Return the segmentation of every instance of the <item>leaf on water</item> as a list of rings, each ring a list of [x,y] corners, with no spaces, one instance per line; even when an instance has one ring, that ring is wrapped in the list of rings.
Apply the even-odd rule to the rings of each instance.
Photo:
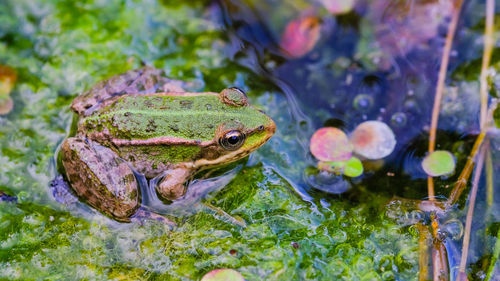
[[[356,157],[351,157],[346,163],[344,169],[344,175],[348,176],[349,177],[356,177],[360,176],[363,172],[363,165],[361,161]]]
[[[318,164],[318,169],[324,171],[325,171],[339,175],[342,174],[349,177],[355,177],[360,176],[363,172],[363,165],[359,158],[353,156],[349,160],[345,161],[320,161]]]
[[[13,109],[14,103],[13,105],[13,101],[9,96],[9,95],[13,88],[17,77],[16,72],[11,68],[7,66],[0,65],[0,115],[4,115],[9,113]]]
[[[9,113],[13,108],[13,100],[8,96],[0,96],[0,115],[4,115]]]
[[[383,49],[389,54],[393,56],[405,55],[414,48],[427,48],[429,40],[436,37],[440,26],[446,18],[450,17],[454,10],[453,1],[448,0],[442,1],[433,0],[425,1],[411,1],[377,0],[371,3],[372,18],[374,22],[376,39]]]
[[[0,97],[2,96],[9,95],[12,89],[17,78],[16,72],[11,68],[7,66],[0,65]]]
[[[348,13],[349,12],[353,9],[355,2],[355,0],[320,0],[320,3],[331,13],[335,15]]]
[[[358,125],[352,133],[350,139],[350,140],[354,147],[354,152],[363,157],[374,160],[383,158],[391,154],[395,147],[396,143],[395,135],[390,127],[384,123],[379,121],[367,121]]]
[[[426,156],[422,162],[422,167],[426,173],[430,176],[440,176],[450,174],[454,171],[455,167],[455,159],[452,154],[448,151],[442,150],[438,150],[433,152],[432,152]]]
[[[344,161],[350,159],[352,155],[353,147],[345,133],[339,129],[331,127],[326,127],[320,129],[315,132],[311,138],[310,143],[310,150],[313,155],[318,159],[322,161]]]
[[[303,56],[313,49],[319,39],[320,33],[320,23],[318,18],[314,16],[306,16],[290,22],[287,26],[282,36],[280,45],[286,55],[294,58],[298,58]]]
[[[237,271],[232,269],[217,269],[209,272],[202,277],[201,281],[245,281],[245,280],[241,274]]]
[[[346,161],[320,161],[317,166],[319,170],[326,171],[331,173],[338,174],[338,175],[342,174],[346,164]]]

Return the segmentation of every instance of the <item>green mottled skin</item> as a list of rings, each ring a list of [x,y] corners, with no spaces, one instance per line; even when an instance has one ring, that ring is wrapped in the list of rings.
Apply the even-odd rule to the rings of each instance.
[[[61,148],[62,162],[66,177],[78,195],[99,210],[119,220],[125,221],[139,206],[138,199],[137,184],[133,176],[133,170],[143,174],[148,178],[165,175],[157,187],[158,193],[164,198],[173,200],[181,196],[185,191],[184,183],[197,172],[203,169],[225,164],[243,158],[266,142],[275,132],[275,124],[268,116],[248,104],[247,98],[240,90],[231,88],[218,93],[186,93],[180,86],[182,82],[171,80],[163,76],[161,71],[153,68],[144,68],[116,76],[100,83],[74,100],[72,108],[78,115],[75,135],[65,140]],[[244,142],[236,147],[229,147],[221,141],[234,132],[242,133]]]
[[[254,129],[268,122],[268,117],[249,106],[238,107],[227,105],[221,102],[218,94],[201,94],[186,96],[154,95],[136,95],[120,97],[111,104],[80,121],[82,125],[88,128],[87,133],[99,132],[105,129],[110,130],[112,138],[129,139],[147,139],[155,137],[169,136],[191,140],[208,141],[214,139],[214,132],[218,125],[230,120],[237,120],[247,128]]]

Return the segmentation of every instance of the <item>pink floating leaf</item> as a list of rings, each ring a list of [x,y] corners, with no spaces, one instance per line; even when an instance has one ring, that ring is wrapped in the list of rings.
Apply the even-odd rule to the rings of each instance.
[[[233,269],[217,269],[209,272],[202,277],[201,281],[245,281],[245,280],[241,274],[237,271]]]
[[[348,13],[349,12],[353,9],[355,2],[355,0],[320,0],[320,3],[331,13],[335,15]]]
[[[281,47],[285,53],[291,57],[297,58],[302,56],[306,54],[313,49],[317,42],[319,38],[320,34],[320,23],[317,17],[311,16],[306,16],[290,22],[286,27],[281,39]]]
[[[13,108],[14,104],[13,105],[13,100],[8,96],[4,97],[0,96],[0,115],[4,115],[9,113]]]
[[[394,134],[389,126],[382,122],[378,121],[367,121],[358,125],[352,133],[350,139],[354,147],[354,152],[363,157],[374,160],[383,158],[391,154],[395,147],[396,141]]]
[[[310,150],[313,155],[318,159],[322,161],[342,161],[350,159],[352,155],[353,147],[349,140],[344,132],[339,129],[331,127],[327,127],[319,129],[315,132],[311,138],[310,143]]]

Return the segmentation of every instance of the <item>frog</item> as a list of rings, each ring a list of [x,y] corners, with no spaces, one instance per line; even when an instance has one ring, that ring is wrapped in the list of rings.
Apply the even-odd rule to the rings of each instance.
[[[141,206],[137,175],[142,175],[149,179],[163,177],[154,188],[159,197],[168,202],[176,201],[185,194],[188,183],[201,171],[220,167],[244,158],[268,141],[276,131],[276,125],[269,116],[249,103],[247,96],[241,89],[235,87],[223,89],[219,92],[192,92],[184,90],[188,83],[168,78],[163,70],[152,67],[144,67],[120,74],[98,83],[93,87],[75,98],[70,106],[74,114],[72,129],[68,137],[62,142],[58,156],[62,174],[77,197],[105,215],[121,222],[128,222]]]

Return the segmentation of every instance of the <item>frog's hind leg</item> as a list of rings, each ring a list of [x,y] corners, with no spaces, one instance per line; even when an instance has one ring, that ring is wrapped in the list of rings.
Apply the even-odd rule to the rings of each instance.
[[[134,214],[139,206],[139,198],[137,182],[131,168],[112,150],[89,140],[77,138],[67,138],[61,146],[62,162],[68,180],[78,196],[86,201],[96,209],[117,220],[126,222],[130,221],[129,217]]]

